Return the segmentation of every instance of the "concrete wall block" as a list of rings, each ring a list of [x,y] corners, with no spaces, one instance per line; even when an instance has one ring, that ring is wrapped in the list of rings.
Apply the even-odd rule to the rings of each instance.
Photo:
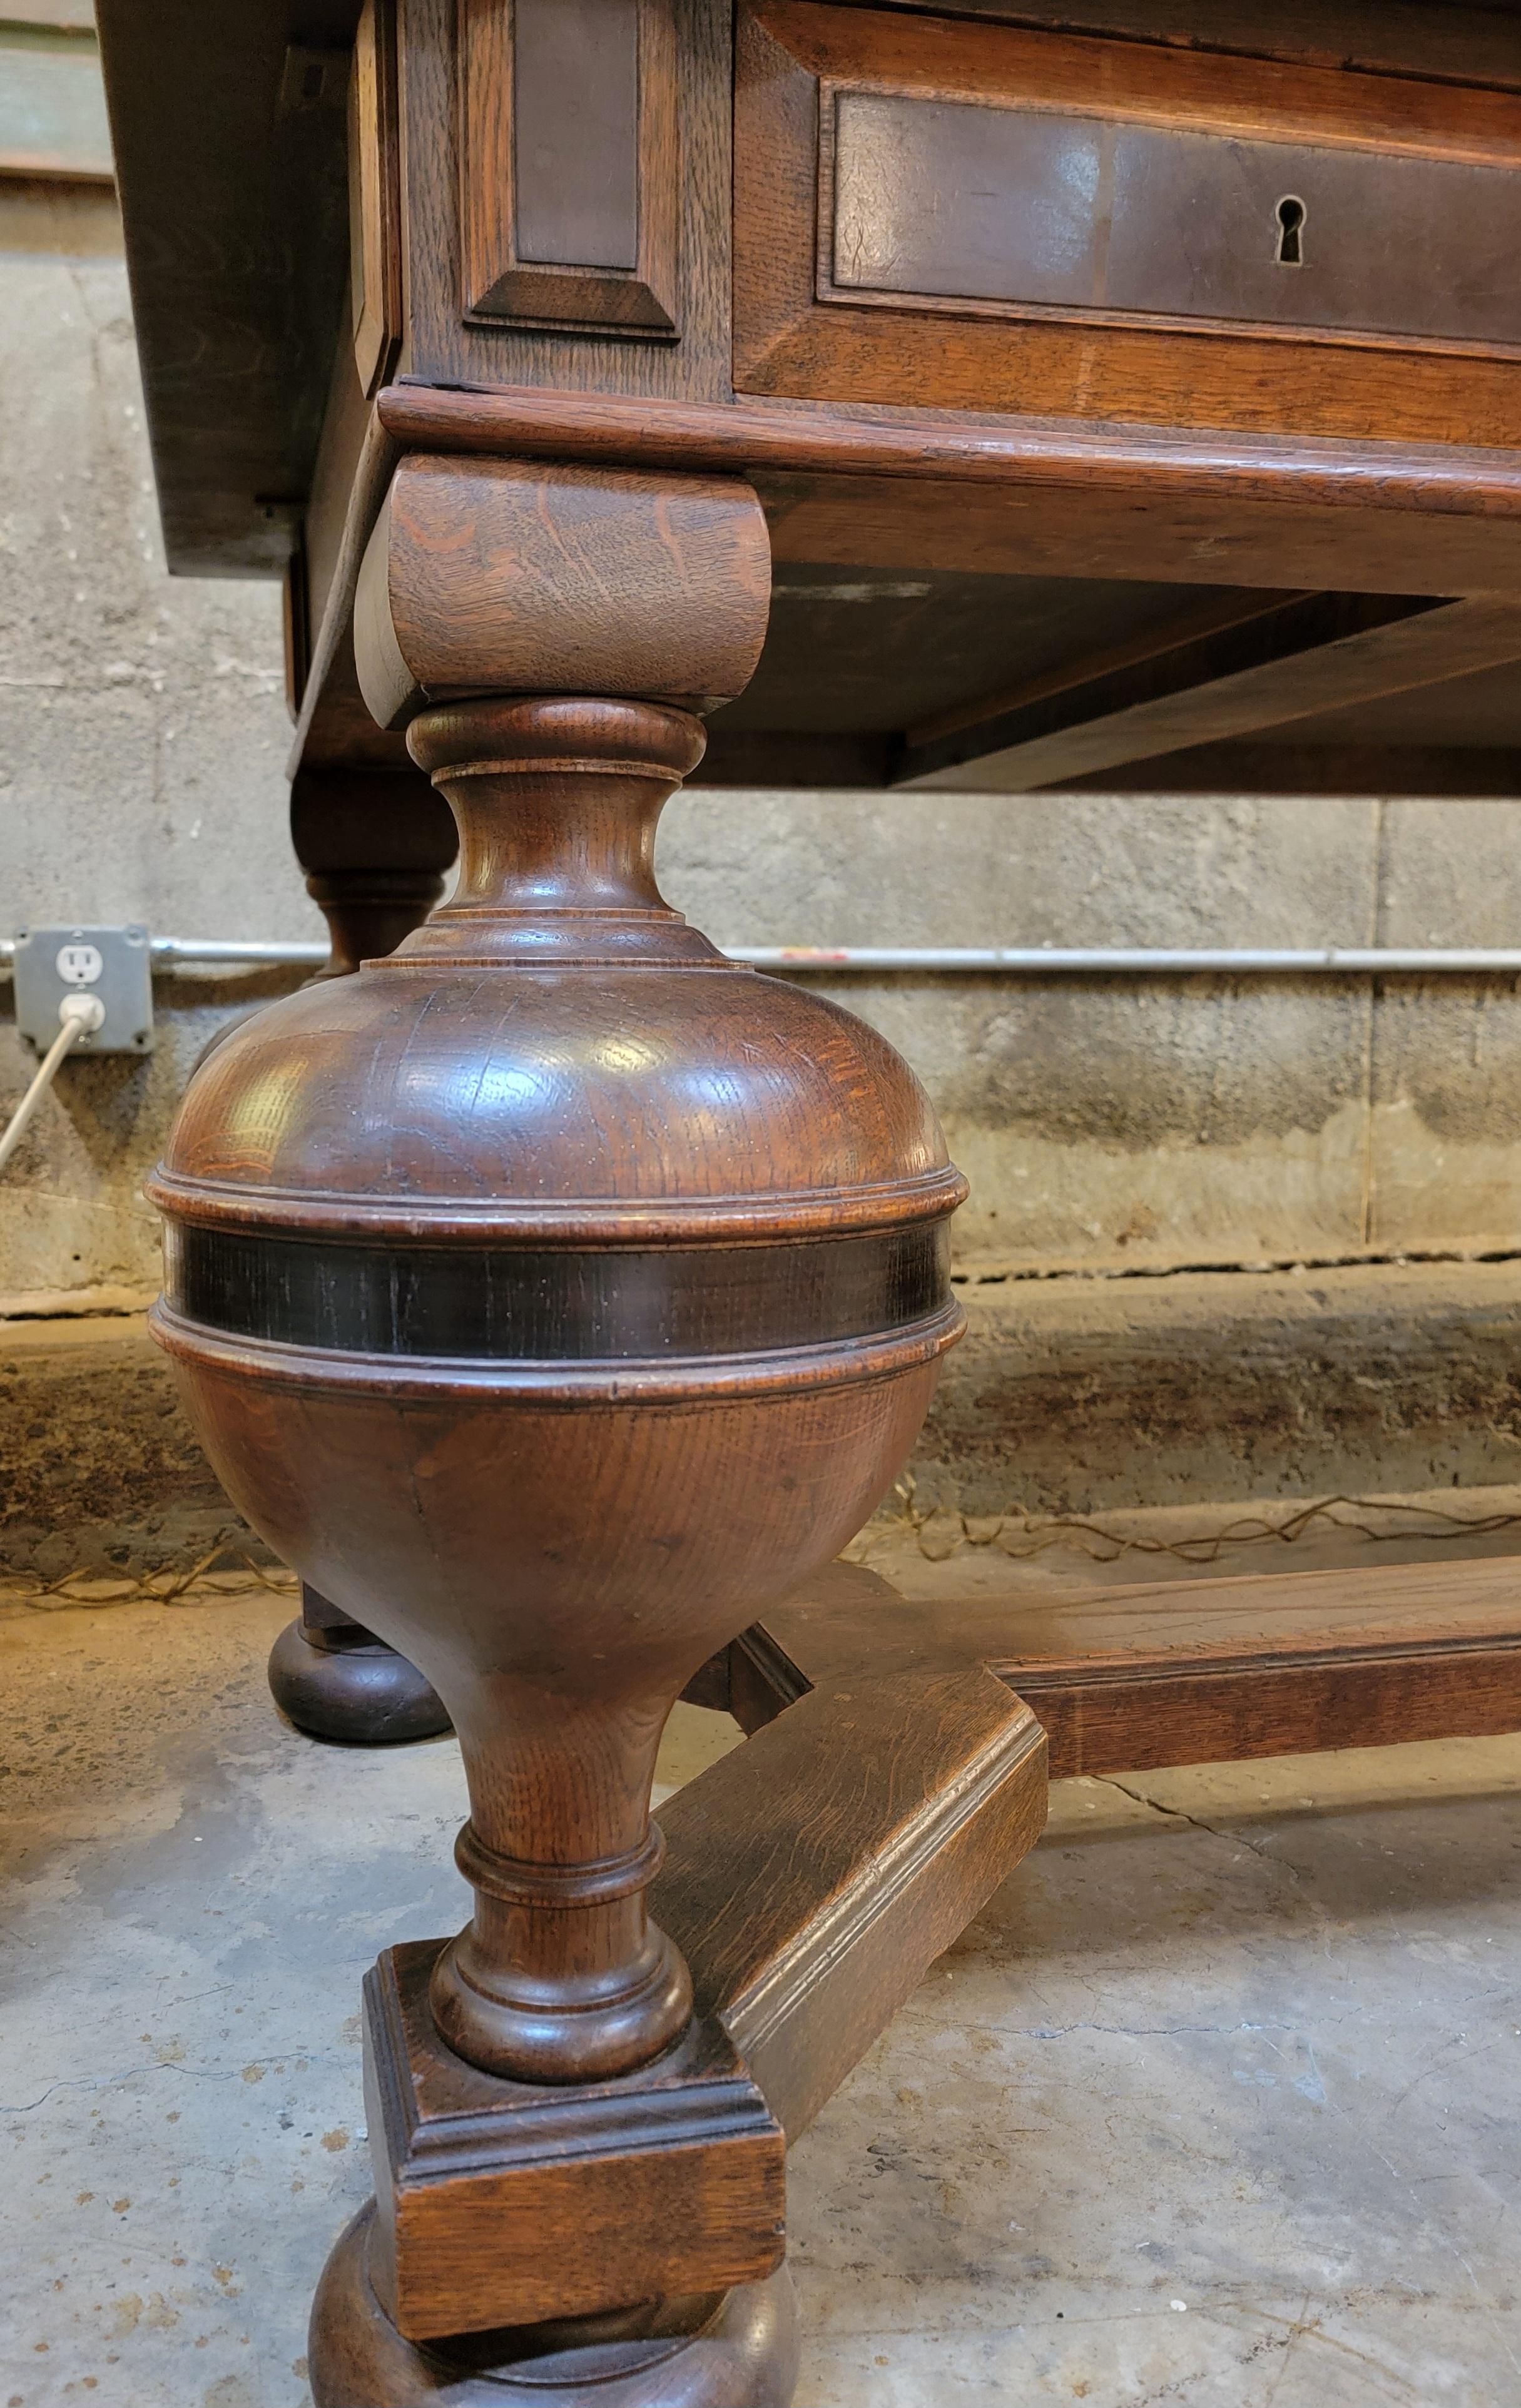
[[[840,980],[826,992],[881,1029],[908,1057],[937,1101],[954,1156],[972,1182],[972,1195],[954,1227],[962,1258],[1106,1264],[1274,1261],[1361,1246],[1364,1222],[1365,1085],[1370,1002],[1366,982],[1327,986],[1277,982],[967,979]]]
[[[663,822],[657,863],[669,897],[722,943],[1170,945],[1362,943],[1370,940],[1374,908],[1376,806],[1364,799],[1054,796],[750,794],[698,791],[676,797]]]
[[[1318,1127],[1251,1132],[1229,1143],[1159,1133],[1151,1144],[1130,1150],[1073,1138],[1054,1140],[1028,1122],[1006,1126],[948,1111],[944,1125],[953,1157],[969,1178],[972,1194],[953,1226],[955,1258],[966,1267],[1159,1269],[1184,1265],[1260,1266],[1356,1253],[1362,1243],[1366,1122],[1359,1103],[1332,1110]]]
[[[6,1475],[0,1504],[0,1565],[56,1581],[77,1570],[116,1570],[136,1575],[163,1568],[189,1569],[224,1536],[232,1536],[258,1560],[269,1561],[267,1549],[249,1532],[226,1499],[180,1408],[169,1368],[139,1317],[10,1324],[0,1334],[0,1426],[4,1426]]]
[[[37,1294],[122,1287],[139,1294],[155,1293],[160,1281],[161,1225],[141,1196],[142,1182],[159,1154],[193,1065],[216,1030],[298,983],[299,972],[267,972],[252,976],[162,980],[155,982],[156,1050],[148,1055],[105,1055],[66,1060],[0,1182],[0,1316]],[[0,1020],[0,1111],[23,1090],[36,1066],[8,1016]]]
[[[1380,1248],[1485,1250],[1521,1245],[1521,982],[1445,977],[1438,981],[1390,980],[1377,997],[1370,1076],[1370,1238]],[[1392,801],[1385,806],[1380,941],[1391,945],[1516,946],[1521,943],[1521,805],[1505,802]]]
[[[170,580],[165,573],[123,268],[119,259],[8,258],[0,268],[0,380],[7,395],[7,438],[0,510],[0,680],[7,700],[0,751],[0,910],[7,926],[24,919],[146,919],[158,932],[308,936],[321,929],[289,854],[284,767],[290,723],[283,696],[278,587],[235,580]]]
[[[1382,807],[1379,943],[1399,946],[1521,947],[1521,801],[1423,799],[1391,799]]]
[[[912,1467],[918,1509],[942,1505],[969,1515],[1065,1512],[1350,1490],[1372,1495],[1512,1483],[1521,1476],[1521,1264],[1369,1266],[1295,1275],[1184,1274],[1160,1279],[966,1282],[969,1336],[948,1363]]]
[[[974,1192],[955,1228],[961,1256],[1080,1263],[1256,1262],[1359,1247],[1364,1240],[1365,1092],[1371,999],[1367,982],[850,978],[826,990],[897,1044],[931,1091]],[[1372,802],[1146,797],[761,796],[695,793],[673,803],[661,837],[660,869],[670,897],[724,941],[940,944],[1302,944],[1368,939],[1374,906],[1377,810]]]

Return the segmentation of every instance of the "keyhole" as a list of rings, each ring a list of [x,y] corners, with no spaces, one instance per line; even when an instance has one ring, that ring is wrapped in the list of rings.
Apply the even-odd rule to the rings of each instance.
[[[1301,235],[1307,214],[1305,205],[1299,197],[1291,194],[1284,196],[1277,204],[1276,214],[1279,231],[1275,264],[1297,268],[1302,265]]]

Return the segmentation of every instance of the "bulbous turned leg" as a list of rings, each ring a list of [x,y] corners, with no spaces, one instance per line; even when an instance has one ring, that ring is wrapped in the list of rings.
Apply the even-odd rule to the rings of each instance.
[[[299,774],[292,792],[290,834],[310,894],[327,922],[331,951],[317,982],[354,975],[365,960],[383,958],[423,923],[441,896],[458,845],[453,818],[430,783],[409,773],[337,772]],[[281,1631],[270,1654],[267,1675],[275,1703],[293,1724],[311,1736],[363,1746],[402,1743],[441,1734],[451,1727],[449,1713],[425,1677],[386,1642],[303,1584],[303,1613]]]
[[[304,1584],[302,1614],[280,1632],[271,1652],[267,1671],[271,1692],[280,1710],[300,1729],[315,1737],[366,1746],[408,1742],[440,1734],[452,1728],[448,1712],[426,1678],[402,1656]]]
[[[388,958],[276,1006],[205,1067],[149,1192],[169,1222],[167,1294],[155,1317],[215,1466],[251,1522],[334,1605],[405,1651],[449,1704],[471,1799],[458,1854],[476,1908],[458,1938],[388,1948],[366,1985],[366,2099],[379,2205],[342,2243],[324,2278],[312,2336],[313,2389],[323,2408],[401,2408],[417,2400],[567,2408],[787,2408],[796,2366],[784,2254],[783,2130],[718,2012],[646,1906],[664,1844],[648,1813],[661,1726],[697,1668],[854,1534],[903,1464],[962,1316],[950,1287],[944,1221],[964,1195],[923,1091],[879,1035],[827,1004],[732,965],[663,901],[653,868],[659,810],[704,750],[695,710],[739,693],[759,653],[770,585],[763,513],[738,482],[440,457],[403,461],[367,548],[355,603],[355,660],[365,701],[448,798],[462,826],[462,871],[452,900]]]
[[[601,2316],[509,2329],[420,2343],[407,2341],[386,2315],[370,2280],[368,2257],[376,2213],[372,2202],[351,2223],[330,2255],[312,2306],[308,2365],[315,2408],[780,2408],[791,2399],[798,2370],[798,2324],[795,2294],[785,2267],[768,2279],[714,2295],[665,2300]]]

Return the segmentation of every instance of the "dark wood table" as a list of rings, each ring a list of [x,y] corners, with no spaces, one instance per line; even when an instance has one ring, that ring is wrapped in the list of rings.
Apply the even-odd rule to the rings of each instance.
[[[1423,0],[1098,0],[929,9],[764,1],[578,0],[100,0],[101,31],[165,535],[172,570],[283,579],[295,850],[335,929],[334,977],[219,1046],[194,1083],[157,1191],[175,1232],[162,1326],[228,1487],[311,1584],[304,1645],[333,1685],[415,1657],[460,1727],[473,1801],[460,1858],[481,1899],[468,1933],[387,1952],[367,1988],[369,2118],[379,2200],[336,2248],[313,2312],[313,2393],[325,2408],[517,2399],[609,2408],[782,2408],[797,2364],[782,2242],[781,2152],[1039,1832],[1047,1753],[1059,1772],[1507,1727],[1521,1722],[1521,1627],[1505,1563],[1140,1588],[1044,1613],[911,1608],[868,1573],[820,1567],[893,1476],[955,1326],[939,1235],[958,1191],[926,1108],[884,1046],[829,1008],[730,971],[661,905],[648,872],[654,815],[676,781],[847,788],[1514,795],[1521,750],[1521,38],[1512,8]],[[660,1720],[683,1688],[755,1734],[667,1810],[664,1868],[646,1806]],[[466,832],[460,893],[423,926],[454,851],[444,794]]]

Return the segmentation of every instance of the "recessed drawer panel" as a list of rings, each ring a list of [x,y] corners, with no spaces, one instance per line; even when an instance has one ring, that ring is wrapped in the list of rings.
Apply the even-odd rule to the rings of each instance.
[[[741,0],[736,75],[735,382],[738,389],[831,399],[1512,446],[1521,421],[1521,95],[1471,82],[1373,73],[820,0]]]
[[[840,294],[871,292],[1436,338],[1503,347],[1521,344],[1521,170],[1350,147],[1268,140],[1052,111],[843,91],[836,96],[832,285]]]

